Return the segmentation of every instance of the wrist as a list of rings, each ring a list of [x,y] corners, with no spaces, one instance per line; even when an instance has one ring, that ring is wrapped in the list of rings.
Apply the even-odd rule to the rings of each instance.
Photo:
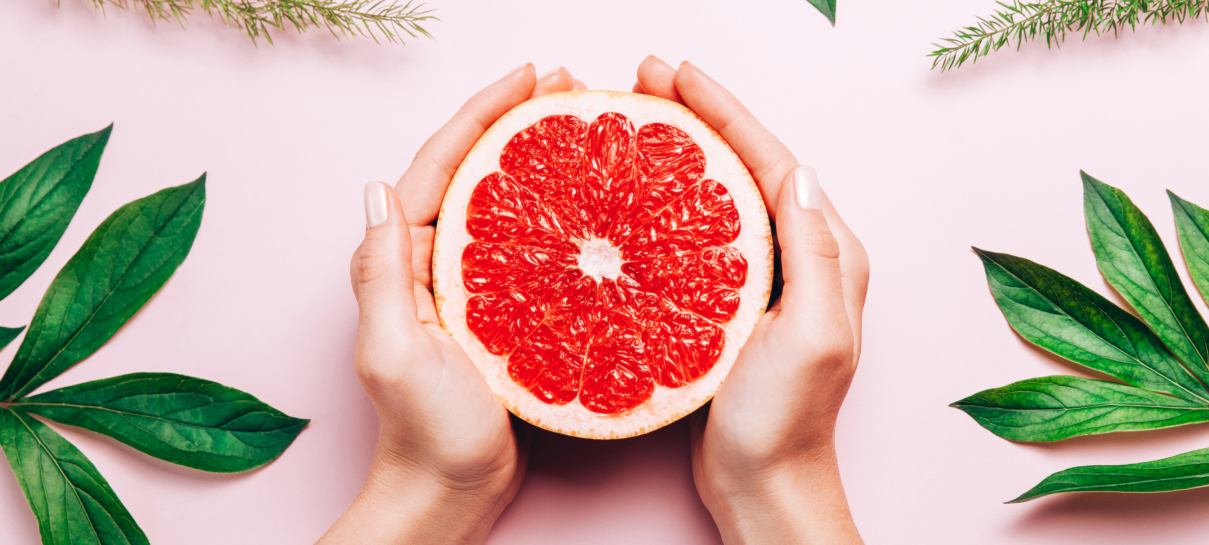
[[[748,468],[738,472],[702,469],[698,484],[699,490],[719,529],[726,544],[787,542],[806,544],[862,544],[851,515],[840,477],[834,446],[827,444],[802,455],[777,461],[760,468]]]
[[[440,476],[431,471],[404,463],[378,451],[373,461],[363,489],[344,514],[319,543],[323,545],[334,545],[350,543],[405,544],[409,543],[454,544],[481,543],[500,514],[515,494],[516,486],[498,479],[479,483],[459,483]]]

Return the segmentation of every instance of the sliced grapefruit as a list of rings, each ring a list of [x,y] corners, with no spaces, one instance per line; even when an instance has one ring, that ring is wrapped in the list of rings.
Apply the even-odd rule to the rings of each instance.
[[[691,413],[713,397],[768,303],[772,276],[772,238],[763,200],[747,169],[721,137],[694,113],[677,103],[644,95],[605,91],[577,91],[547,95],[522,103],[499,119],[480,139],[457,170],[440,210],[433,255],[433,282],[441,325],[466,350],[506,408],[522,419],[551,431],[587,438],[622,438],[649,432]]]

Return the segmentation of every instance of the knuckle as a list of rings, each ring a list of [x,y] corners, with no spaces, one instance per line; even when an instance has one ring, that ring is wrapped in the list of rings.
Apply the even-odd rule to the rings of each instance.
[[[373,284],[386,275],[391,266],[389,257],[379,252],[375,252],[371,249],[363,247],[355,256],[352,264],[354,280],[360,285]]]
[[[839,259],[840,255],[840,246],[835,236],[829,232],[819,231],[820,232],[807,233],[800,237],[799,246],[808,252],[823,258],[830,259]]]

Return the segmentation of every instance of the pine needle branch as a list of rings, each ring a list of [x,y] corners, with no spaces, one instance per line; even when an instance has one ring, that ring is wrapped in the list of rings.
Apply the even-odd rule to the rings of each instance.
[[[955,32],[954,37],[944,39],[945,44],[933,44],[937,49],[928,56],[934,57],[933,68],[940,67],[942,71],[957,68],[967,61],[974,63],[978,59],[1013,43],[1019,49],[1024,42],[1044,40],[1048,47],[1059,47],[1069,33],[1080,33],[1083,40],[1092,33],[1099,35],[1110,32],[1115,36],[1124,29],[1134,30],[1138,24],[1165,24],[1171,20],[1181,23],[1203,17],[1209,18],[1209,0],[1047,0],[1027,4],[1020,0],[1012,0],[1011,3],[998,2],[1001,8],[988,18],[980,18],[975,26],[965,27]]]
[[[137,10],[141,8],[154,21],[176,21],[183,26],[192,12],[199,10],[212,17],[216,16],[229,27],[243,31],[255,43],[261,38],[272,44],[270,29],[285,30],[287,23],[302,33],[313,27],[324,27],[337,38],[348,39],[367,37],[379,42],[380,37],[391,43],[404,43],[404,34],[412,38],[433,38],[421,23],[438,20],[422,3],[413,6],[414,0],[398,5],[392,0],[87,0],[98,10],[103,12],[106,6]]]

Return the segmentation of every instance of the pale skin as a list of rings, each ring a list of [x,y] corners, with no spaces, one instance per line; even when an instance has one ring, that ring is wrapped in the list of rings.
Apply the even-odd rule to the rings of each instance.
[[[635,91],[684,103],[720,132],[753,174],[776,226],[785,285],[781,297],[761,319],[710,407],[693,415],[692,460],[696,488],[727,544],[761,543],[862,544],[848,507],[838,470],[834,440],[835,421],[859,360],[862,313],[870,271],[865,250],[824,194],[803,208],[793,181],[798,161],[733,95],[689,62],[674,68],[653,56],[640,63]],[[507,110],[531,97],[586,87],[563,68],[539,78],[527,63],[477,94],[423,146],[393,191],[381,184],[366,186],[368,229],[351,262],[352,285],[360,308],[355,368],[379,415],[382,427],[365,486],[353,503],[318,543],[322,544],[482,543],[496,519],[516,494],[525,473],[530,428],[510,418],[465,353],[439,326],[431,289],[432,225],[454,170],[484,131]]]

